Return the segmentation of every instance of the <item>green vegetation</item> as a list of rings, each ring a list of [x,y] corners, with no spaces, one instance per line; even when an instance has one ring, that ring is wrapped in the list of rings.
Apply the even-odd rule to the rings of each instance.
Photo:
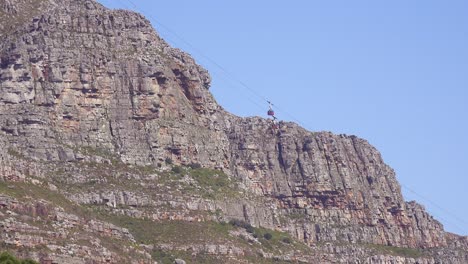
[[[0,264],[39,264],[39,263],[35,261],[30,259],[26,259],[22,260],[17,258],[11,254],[7,252],[4,252],[0,254]]]
[[[202,168],[201,164],[197,163],[190,163],[189,166],[191,169],[198,169]]]
[[[257,260],[251,263],[288,263],[288,262],[277,260],[268,260],[261,256],[256,256],[256,249],[261,249],[266,252],[270,252],[276,254],[280,254],[285,251],[292,250],[298,251],[308,250],[307,246],[294,240],[286,233],[263,228],[256,228],[245,222],[240,220],[233,220],[228,223],[221,223],[209,221],[205,222],[169,221],[154,221],[146,219],[138,219],[126,216],[118,215],[113,215],[102,212],[103,220],[110,222],[118,226],[127,228],[135,238],[138,244],[176,244],[180,246],[187,245],[220,244],[231,243],[247,250],[247,257]],[[175,258],[180,258],[185,260],[189,263],[224,263],[218,257],[202,253],[193,255],[189,252],[175,251],[170,251],[163,249],[154,249],[151,256],[160,263],[174,263]],[[258,238],[259,244],[252,243],[249,238],[233,236],[230,232],[239,228],[243,228],[253,236]]]
[[[177,258],[183,259],[188,263],[206,264],[217,263],[226,263],[226,260],[221,257],[217,256],[209,255],[211,254],[202,253],[194,255],[190,254],[190,252],[184,251],[170,250],[170,251],[159,249],[155,249],[151,254],[152,258],[160,263],[165,264],[173,264]]]
[[[224,223],[219,223],[210,221],[204,222],[192,222],[172,220],[162,221],[154,221],[147,219],[140,219],[127,216],[110,214],[104,211],[97,211],[98,217],[100,219],[128,229],[139,243],[149,244],[168,243],[172,242],[180,244],[195,244],[205,242],[209,242],[224,241],[229,238],[229,230],[232,230],[232,226]]]
[[[191,176],[201,185],[203,186],[212,187],[214,191],[227,187],[231,184],[231,182],[228,177],[224,172],[216,170],[209,169],[203,168],[198,168],[200,169],[195,169],[190,172]]]
[[[183,172],[183,170],[181,166],[173,166],[171,170],[173,173],[179,174]]]
[[[294,261],[282,260],[278,258],[265,258],[262,256],[245,256],[245,257],[248,261],[248,263],[265,264],[292,264],[292,263],[296,264],[301,263],[305,263],[301,261]]]
[[[32,202],[42,200],[44,200],[51,204],[50,208],[55,207],[61,207],[67,212],[75,215],[86,221],[93,219],[99,219],[96,212],[79,204],[74,203],[61,194],[48,188],[45,183],[36,185],[28,182],[4,182],[0,181],[0,194],[4,194],[17,199],[21,202]],[[42,230],[53,230],[47,209],[44,210],[45,215],[41,215],[41,219],[39,221],[37,218],[33,221],[23,220],[22,221],[34,226],[38,227]],[[115,252],[119,252],[122,249],[119,245],[124,241],[106,236],[100,236],[99,238],[102,244]],[[93,236],[90,234],[78,227],[76,227],[72,231],[77,234],[73,243],[89,246],[91,245],[86,237]],[[36,245],[35,249],[41,252],[47,251],[48,248],[40,249]],[[37,263],[35,262],[19,262],[24,264]],[[134,248],[134,244],[129,244],[127,245]],[[58,243],[68,243],[64,240]],[[0,248],[4,247],[6,245],[0,245]],[[21,214],[28,214],[24,212]],[[4,263],[0,261],[0,264]]]
[[[207,199],[221,199],[225,197],[235,198],[240,196],[239,193],[241,191],[236,182],[223,172],[219,170],[198,167],[202,165],[195,163],[193,163],[188,166],[172,165],[170,172],[159,172],[159,179],[158,183],[160,187],[164,186],[168,186],[172,188],[172,191],[179,191],[181,195],[189,195],[200,196]],[[187,181],[186,176],[194,180]]]
[[[8,154],[14,157],[21,159],[26,159],[26,158],[23,154],[12,148],[9,148],[7,151]]]
[[[405,257],[412,258],[418,258],[424,256],[423,252],[417,249],[391,246],[372,244],[364,244],[365,247],[375,250],[380,253],[392,255]]]
[[[36,185],[31,183],[23,182],[0,182],[0,193],[2,193],[15,198],[21,201],[33,201],[44,200],[51,203],[55,207],[59,206],[69,212],[73,212],[73,213],[86,219],[89,219],[90,215],[88,211],[78,204],[72,202],[65,197],[61,194],[55,191],[50,190],[46,185]]]
[[[96,147],[84,146],[77,148],[72,148],[76,151],[88,156],[98,156],[103,158],[108,159],[114,164],[119,162],[119,157],[113,152],[107,149]]]
[[[136,170],[145,175],[154,174],[158,173],[157,172],[156,168],[154,166],[148,165],[146,166],[133,166],[132,168]]]
[[[153,250],[151,255],[153,259],[158,261],[158,263],[167,264],[173,264],[175,261],[176,257],[171,253],[167,251],[164,251],[160,249],[155,249],[157,250]]]
[[[307,250],[308,248],[307,246],[301,243],[294,241],[288,233],[268,229],[260,227],[256,228],[242,220],[232,220],[228,222],[231,226],[239,228],[243,228],[255,238],[259,240],[263,247],[275,252],[279,249],[283,249],[287,248],[292,249],[298,249]]]
[[[267,240],[271,240],[273,238],[272,234],[268,233],[266,233],[262,236]]]
[[[249,233],[254,234],[255,238],[256,237],[255,230],[255,228],[251,225],[245,222],[246,221],[238,220],[234,219],[234,220],[229,221],[229,224],[236,227],[243,228]]]
[[[189,171],[190,176],[201,186],[202,190],[202,197],[214,199],[224,197],[236,197],[239,193],[239,189],[236,183],[229,178],[224,172],[217,170],[210,169],[204,168],[197,168]]]
[[[252,227],[250,224],[242,220],[234,219],[233,219],[229,221],[229,224],[233,225],[231,226],[239,227],[247,229],[247,228]]]
[[[255,233],[258,237],[258,239],[261,243],[264,248],[268,249],[273,252],[279,254],[284,250],[294,250],[307,251],[311,249],[304,244],[300,242],[293,240],[289,234],[285,232],[274,230],[268,229],[261,227],[255,229]]]
[[[261,256],[256,256],[257,250],[279,254],[285,250],[302,250],[303,244],[297,242],[285,243],[289,236],[285,233],[262,228],[256,228],[243,221],[231,221],[231,223],[220,223],[212,221],[202,222],[172,221],[154,221],[146,219],[139,219],[127,216],[112,214],[108,209],[100,210],[98,206],[91,206],[87,208],[71,202],[58,192],[49,190],[45,183],[37,185],[29,183],[0,182],[0,192],[21,200],[38,200],[43,199],[61,207],[66,210],[86,219],[93,218],[109,222],[121,227],[127,228],[136,240],[136,244],[128,244],[131,248],[138,244],[157,245],[163,244],[190,245],[198,244],[202,245],[211,244],[232,244],[245,249],[248,257],[255,259],[255,263],[286,263],[265,259]],[[201,252],[194,255],[190,252],[167,251],[155,249],[152,253],[154,259],[161,263],[173,263],[174,258],[181,258],[190,263],[226,263],[224,259]],[[253,243],[251,238],[234,236],[231,232],[239,228],[243,228],[253,236],[258,238],[259,243]],[[100,237],[102,243],[117,252],[120,248],[115,246],[123,241],[114,241],[110,238]],[[270,240],[264,238],[271,234]]]
[[[114,213],[114,209],[98,205],[89,205],[85,206],[73,203],[60,193],[94,192],[111,188],[142,193],[155,194],[169,192],[173,195],[204,197],[210,199],[221,199],[225,197],[238,197],[240,190],[236,182],[221,171],[199,167],[199,164],[191,164],[187,167],[172,165],[172,170],[162,172],[152,166],[137,166],[121,163],[71,162],[65,166],[59,163],[53,163],[49,175],[54,184],[59,188],[60,192],[49,189],[48,182],[38,178],[34,184],[29,182],[0,182],[0,192],[16,198],[21,201],[47,200],[52,205],[61,207],[67,212],[72,213],[84,219],[97,219],[115,224],[117,226],[127,228],[136,239],[136,243],[119,241],[115,241],[111,238],[100,237],[101,242],[108,248],[116,252],[120,250],[119,243],[125,243],[130,248],[139,248],[138,244],[155,245],[168,244],[181,245],[216,245],[231,244],[243,249],[248,257],[255,259],[255,263],[285,263],[267,260],[262,256],[256,256],[259,250],[275,254],[281,254],[285,251],[303,250],[303,244],[293,240],[285,233],[262,228],[256,228],[244,222],[221,223],[213,221],[192,222],[171,220],[157,221],[136,218]],[[152,257],[160,263],[173,263],[175,258],[185,259],[188,263],[228,263],[221,257],[202,252],[182,252],[160,249],[156,246],[152,253]],[[82,175],[87,175],[86,182],[70,182],[71,176],[78,172]],[[161,212],[170,212],[176,209],[169,207],[165,208],[163,204],[157,206]],[[199,216],[208,215],[208,212],[192,211],[193,215]],[[239,228],[244,228],[249,235],[235,233]],[[37,223],[47,228],[47,220]],[[222,217],[222,211],[218,210],[212,213]],[[82,234],[82,230],[76,229],[77,234]],[[75,243],[88,243],[80,240]]]

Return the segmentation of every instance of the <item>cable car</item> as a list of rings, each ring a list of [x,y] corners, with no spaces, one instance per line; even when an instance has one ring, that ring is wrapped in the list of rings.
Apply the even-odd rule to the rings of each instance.
[[[275,114],[272,107],[272,103],[269,101],[267,101],[269,105],[269,109],[267,113],[268,116],[270,116],[274,117]]]

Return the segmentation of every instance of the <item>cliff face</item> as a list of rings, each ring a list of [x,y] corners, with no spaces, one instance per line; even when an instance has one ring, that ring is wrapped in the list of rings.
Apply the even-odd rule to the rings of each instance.
[[[59,152],[70,153],[59,148],[56,141],[67,142],[71,145],[80,145],[118,151],[125,161],[150,164],[172,152],[181,151],[179,157],[189,156],[195,150],[177,149],[186,140],[201,141],[202,137],[190,139],[171,130],[174,125],[208,126],[223,115],[215,112],[219,109],[206,89],[211,81],[206,71],[198,66],[187,54],[171,48],[155,34],[148,21],[139,15],[124,11],[107,11],[93,2],[71,1],[54,8],[49,14],[37,17],[13,34],[6,35],[1,45],[2,91],[0,101],[12,118],[2,125],[4,131],[11,131],[20,142],[34,136],[34,149],[27,150],[36,158],[46,160],[61,160]],[[21,116],[24,120],[14,120],[14,116]],[[207,133],[213,134],[217,132],[205,129]],[[32,132],[24,132],[33,126]],[[199,135],[210,139],[211,135]],[[73,154],[65,159],[74,159]],[[203,144],[207,147],[214,144]]]
[[[249,188],[263,195],[275,197],[280,207],[285,211],[285,216],[292,210],[304,219],[296,232],[300,231],[302,239],[324,241],[333,240],[382,244],[412,247],[434,247],[447,245],[441,224],[434,220],[417,204],[404,202],[393,170],[384,163],[378,151],[365,141],[354,136],[336,135],[329,133],[311,133],[292,124],[283,124],[278,134],[268,133],[269,125],[267,121],[248,119],[242,122],[235,136],[231,136],[232,153],[235,153],[234,165],[235,173],[248,183]]]
[[[32,256],[45,262],[54,258],[69,263],[90,260],[119,262],[135,253],[142,259],[160,259],[160,252],[192,252],[192,256],[228,257],[229,261],[262,255],[262,261],[275,258],[308,262],[322,258],[322,262],[377,263],[468,263],[468,239],[444,232],[442,225],[425,212],[424,208],[414,202],[405,202],[393,170],[384,163],[378,151],[365,141],[354,136],[309,132],[292,123],[281,123],[278,131],[272,130],[270,121],[259,118],[240,118],[226,112],[216,103],[209,91],[210,75],[187,54],[171,47],[159,37],[145,18],[133,12],[107,9],[92,0],[2,1],[0,44],[0,173],[4,186],[0,193],[0,215],[6,247],[17,245],[32,249]],[[203,230],[232,219],[246,221],[225,234],[195,242],[174,240],[175,235],[165,239],[164,232],[144,241],[142,229],[121,228],[133,220],[140,227],[165,228],[181,221]],[[281,231],[284,238],[279,251],[267,252],[263,241],[243,231],[242,226],[247,223],[257,228]],[[98,232],[100,237],[89,246],[75,242],[71,226],[84,238]],[[256,253],[235,239],[243,238],[259,247]],[[32,227],[31,221],[48,231]],[[104,254],[94,252],[92,245],[100,249]],[[132,246],[136,241],[141,245],[137,248]],[[89,216],[89,206],[95,214]],[[70,246],[61,245],[66,240]]]

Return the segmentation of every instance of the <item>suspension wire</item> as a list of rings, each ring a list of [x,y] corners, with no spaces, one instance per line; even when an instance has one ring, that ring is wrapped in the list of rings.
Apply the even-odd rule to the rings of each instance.
[[[230,80],[224,76],[214,71],[214,72],[210,73],[212,74],[219,78],[223,79],[225,81],[224,83],[228,85],[228,86],[232,88],[236,88],[238,87],[233,84],[232,84]],[[263,106],[257,101],[247,96],[244,97],[251,103],[256,106],[259,110],[263,111],[266,108]]]
[[[211,73],[224,80],[227,85],[233,88],[238,88],[229,82],[233,81],[238,83],[249,91],[259,99],[263,101],[268,101],[265,97],[247,85],[239,79],[218,63],[202,52],[170,28],[159,21],[153,16],[141,10],[134,2],[130,0],[125,0],[132,5],[134,9],[141,13],[150,18],[168,32],[180,40],[186,45],[190,47],[193,51],[200,55],[205,60],[214,65],[224,73],[227,77],[214,71]],[[265,107],[261,105],[250,97],[246,95],[244,97],[259,109],[263,111]],[[120,0],[116,0],[126,8],[130,10],[129,6]],[[164,38],[167,40],[168,37],[173,43],[177,43],[177,42],[165,34]]]
[[[202,52],[174,31],[164,24],[159,21],[155,17],[140,9],[138,7],[132,0],[125,0],[132,5],[135,10],[142,13],[146,16],[152,19],[152,20],[193,50],[195,52],[222,71],[227,77],[227,78],[218,73],[217,75],[227,81],[230,79],[238,84],[247,90],[252,94],[263,101],[269,103],[270,101],[264,96],[252,88],[229,71],[214,60],[209,57]],[[435,203],[429,199],[419,194],[415,191],[404,185],[400,183],[402,187],[406,189],[417,196],[433,205],[433,206],[446,213],[455,219],[462,223],[467,224],[467,222],[462,219],[455,214],[454,214]],[[303,127],[306,127],[303,122],[287,111],[283,109],[274,103],[270,104],[293,120]],[[440,218],[453,225],[462,232],[466,232],[465,229],[452,222],[440,217]],[[247,96],[245,97],[260,109],[264,109],[264,107]],[[116,0],[121,3],[125,8],[130,9],[122,0]],[[231,87],[235,87],[228,82],[227,82]],[[173,40],[174,44],[177,42]],[[165,36],[166,39],[169,36]]]
[[[429,203],[433,206],[446,214],[450,216],[454,219],[465,225],[468,225],[466,221],[459,217],[455,214],[439,205],[428,198],[418,193],[411,188],[408,187],[400,183],[401,186],[413,194]],[[461,227],[457,224],[451,221],[447,221],[447,220],[440,216],[437,216],[440,218],[451,224],[462,232],[466,234],[468,234],[466,229]]]
[[[156,20],[154,17],[138,8],[134,2],[127,0],[133,7],[133,8],[154,20],[158,24],[164,28],[167,31],[176,37],[181,40],[187,45],[191,47],[195,52],[199,53],[202,57],[218,67],[220,69],[226,74],[227,70],[204,54],[168,27]],[[226,77],[220,74],[215,71],[211,72],[211,74],[215,75],[219,78],[224,80],[227,85],[233,88],[238,88],[229,82],[232,81],[239,82],[239,80],[233,79],[230,80]],[[245,94],[243,94],[246,99],[252,104],[256,106],[258,109],[262,110],[266,107],[264,107],[250,97]],[[126,4],[120,0],[116,0],[126,9],[132,9]],[[267,100],[260,95],[254,90],[250,89],[250,92],[254,93],[258,97],[263,100]],[[167,35],[165,35],[164,38],[169,40],[174,43],[178,43],[174,39]],[[244,84],[248,90],[249,87]]]
[[[168,32],[174,36],[181,41],[206,60],[215,66],[223,72],[227,76],[234,81],[247,90],[253,95],[265,102],[270,102],[266,97],[255,90],[248,85],[213,59],[205,54],[180,35],[170,28],[151,15],[138,8],[138,6],[131,0],[125,0],[132,5],[134,9],[142,13],[154,21]],[[277,105],[274,105],[279,111],[287,116],[293,121],[294,121],[303,127],[307,127],[311,128],[313,126],[310,126],[301,121],[293,115],[287,111]],[[122,3],[122,1],[118,0],[118,1]]]
[[[143,13],[154,21],[162,27],[168,32],[175,36],[178,39],[197,53],[202,57],[217,67],[225,73],[229,77],[251,92],[251,93],[264,101],[268,101],[265,96],[259,93],[255,90],[250,87],[237,77],[225,68],[205,54],[197,48],[184,38],[178,34],[173,30],[158,20],[153,16],[139,9],[135,3],[131,0],[125,0],[130,3],[131,3],[136,10]]]
[[[285,114],[291,118],[291,120],[295,121],[296,123],[305,128],[307,127],[306,124],[301,121],[295,117],[287,111],[276,105],[274,105],[276,109],[281,110],[279,111]],[[310,127],[309,130],[311,127],[310,125]]]

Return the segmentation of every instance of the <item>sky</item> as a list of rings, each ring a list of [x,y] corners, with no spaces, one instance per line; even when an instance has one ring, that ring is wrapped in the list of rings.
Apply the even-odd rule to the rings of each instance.
[[[211,73],[213,80],[211,90],[217,100],[226,110],[241,116],[266,116],[267,105],[265,99],[273,102],[279,119],[297,122],[311,131],[330,131],[337,134],[356,135],[367,140],[381,152],[385,162],[395,170],[406,201],[415,200],[424,205],[435,218],[443,223],[446,231],[468,236],[468,89],[468,0],[398,0],[386,1],[364,0],[297,0],[293,1],[265,0],[242,0],[230,1],[208,0],[151,1],[143,0],[97,0],[107,7],[129,9],[142,13],[150,20],[157,31],[168,43],[189,53]]]

